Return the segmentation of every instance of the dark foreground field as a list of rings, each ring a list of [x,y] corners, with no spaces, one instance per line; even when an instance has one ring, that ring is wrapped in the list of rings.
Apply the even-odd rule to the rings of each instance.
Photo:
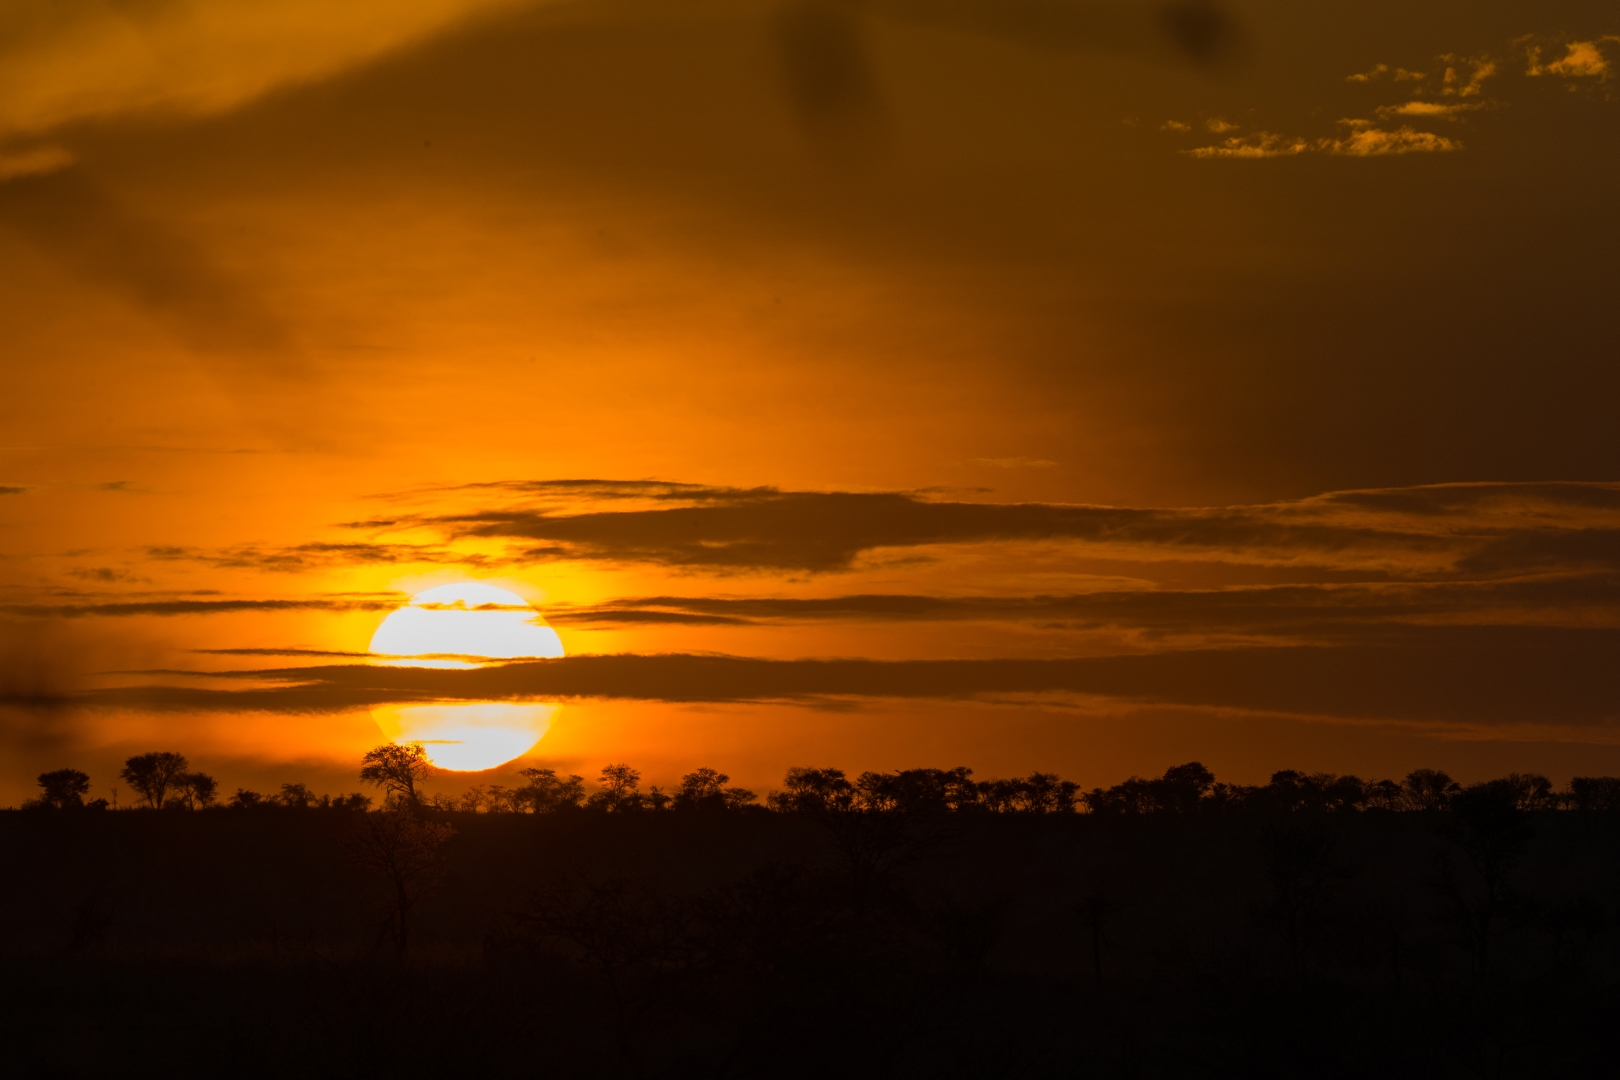
[[[414,906],[404,955],[383,924],[392,900],[384,877],[354,862],[355,810],[0,813],[1,1042],[9,1075],[744,1077],[912,1076],[1591,1077],[1620,1071],[1620,813],[1552,811],[1469,825],[1450,812],[972,815],[734,813],[427,815],[457,830],[442,848],[441,886]]]

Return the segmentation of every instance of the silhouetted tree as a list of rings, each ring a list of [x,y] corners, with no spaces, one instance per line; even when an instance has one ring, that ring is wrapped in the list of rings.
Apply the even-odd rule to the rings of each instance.
[[[313,792],[303,783],[282,783],[279,794],[273,800],[281,806],[292,809],[307,809],[316,803],[316,798]]]
[[[1198,761],[1169,768],[1162,777],[1150,780],[1134,777],[1109,789],[1094,789],[1084,797],[1084,802],[1093,813],[1104,814],[1168,812],[1185,813],[1198,810],[1215,785],[1214,775]]]
[[[1408,809],[1431,812],[1444,809],[1452,795],[1462,789],[1444,772],[1428,769],[1420,769],[1409,773],[1402,783]]]
[[[789,769],[784,780],[784,790],[768,795],[767,806],[778,811],[821,813],[847,811],[853,807],[855,791],[842,770],[794,767]]]
[[[156,809],[162,807],[170,790],[178,787],[180,779],[188,768],[187,759],[176,752],[150,752],[128,758],[119,775],[147,802],[149,807]]]
[[[1620,810],[1620,778],[1610,777],[1575,777],[1570,780],[1570,801],[1575,809],[1588,812]]]
[[[726,788],[730,776],[705,767],[683,776],[673,799],[673,808],[680,810],[716,810],[737,809],[752,803],[756,797],[752,791],[736,787]]]
[[[1552,810],[1558,808],[1561,801],[1548,778],[1538,774],[1512,773],[1501,779],[1513,791],[1516,808],[1528,812]]]
[[[375,748],[364,754],[359,779],[382,787],[389,802],[401,802],[415,808],[422,804],[417,785],[432,776],[434,769],[421,743],[414,742],[403,745],[388,743]]]
[[[1364,789],[1364,805],[1369,808],[1390,811],[1399,811],[1405,809],[1405,795],[1402,785],[1392,780],[1385,779],[1367,784]]]
[[[964,766],[949,770],[927,768],[903,770],[893,774],[870,772],[862,773],[854,783],[856,805],[861,809],[884,812],[890,811],[913,814],[939,813],[963,810],[980,805],[979,787],[971,780],[972,770]]]
[[[382,876],[386,883],[384,928],[400,956],[408,950],[411,913],[419,902],[439,885],[442,872],[441,847],[456,831],[447,823],[426,821],[402,808],[357,815],[348,839],[350,853],[357,862]]]
[[[239,787],[226,805],[234,809],[245,809],[257,807],[265,804],[265,799],[260,793]]]
[[[526,768],[519,773],[528,780],[526,786],[513,793],[512,798],[516,808],[526,808],[535,813],[549,813],[578,807],[585,801],[584,779],[576,774],[561,778],[551,768]]]
[[[177,800],[188,809],[196,809],[213,805],[217,798],[218,785],[214,778],[202,772],[189,772],[180,775],[176,781]]]
[[[1065,813],[1074,811],[1079,789],[1075,783],[1063,780],[1054,774],[1036,772],[1025,778],[1000,779],[985,781],[978,784],[981,805],[988,810],[1000,813]]]
[[[79,809],[84,807],[83,796],[89,791],[90,779],[87,774],[75,769],[67,768],[39,774],[37,780],[42,792],[37,798],[28,802],[25,806],[52,809]]]
[[[613,812],[624,812],[643,808],[643,800],[638,790],[641,773],[626,764],[609,764],[602,769],[599,789],[591,795],[585,804],[590,808]]]

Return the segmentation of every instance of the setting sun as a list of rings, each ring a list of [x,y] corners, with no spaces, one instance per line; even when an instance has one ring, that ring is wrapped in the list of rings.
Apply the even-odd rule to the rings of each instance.
[[[559,638],[529,603],[515,593],[482,583],[463,582],[431,588],[415,595],[409,603],[386,616],[370,641],[370,652],[417,666],[472,666],[483,659],[550,658],[565,655]]]
[[[427,589],[387,616],[371,638],[370,650],[391,665],[472,668],[487,660],[560,657],[565,654],[557,633],[545,624],[535,609],[515,593],[482,583],[464,582]],[[481,771],[496,767],[527,753],[543,736],[560,707],[553,704],[494,702],[412,705],[378,705],[370,713],[384,734],[395,743],[421,742],[434,765],[452,771]]]

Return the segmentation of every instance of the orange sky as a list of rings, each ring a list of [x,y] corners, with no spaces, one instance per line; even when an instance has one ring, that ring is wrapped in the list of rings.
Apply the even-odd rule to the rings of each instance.
[[[560,632],[570,660],[409,690],[450,700],[514,696],[566,703],[531,755],[479,783],[537,761],[586,773],[625,759],[661,783],[703,764],[764,790],[790,765],[971,766],[984,776],[1047,768],[1095,785],[1198,757],[1226,779],[1254,781],[1283,766],[1388,775],[1433,765],[1464,775],[1620,771],[1620,693],[1609,673],[1620,642],[1620,389],[1612,311],[1620,230],[1620,18],[1602,2],[1484,4],[910,0],[355,3],[25,0],[0,16],[0,803],[23,799],[42,768],[84,767],[105,795],[125,754],[174,748],[233,786],[353,788],[356,757],[380,738],[367,704],[400,700],[401,686],[344,682],[368,641],[387,611],[428,585],[484,579],[532,600]],[[303,686],[192,674],[304,666]],[[708,653],[782,663],[705,665]]]

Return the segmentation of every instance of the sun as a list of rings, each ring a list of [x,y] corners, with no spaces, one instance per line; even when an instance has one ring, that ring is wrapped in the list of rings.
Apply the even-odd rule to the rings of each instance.
[[[371,639],[369,651],[393,665],[473,668],[489,660],[563,657],[564,651],[560,639],[529,603],[515,593],[479,582],[464,582],[427,589],[384,618]],[[397,743],[421,742],[434,765],[452,771],[481,771],[496,767],[527,753],[545,733],[560,708],[556,704],[492,702],[419,705],[387,705],[371,708],[372,716],[388,739]]]
[[[563,656],[561,640],[529,603],[515,593],[479,582],[463,582],[431,588],[413,596],[410,602],[386,616],[370,641],[370,651],[419,666],[474,666],[481,660]]]

